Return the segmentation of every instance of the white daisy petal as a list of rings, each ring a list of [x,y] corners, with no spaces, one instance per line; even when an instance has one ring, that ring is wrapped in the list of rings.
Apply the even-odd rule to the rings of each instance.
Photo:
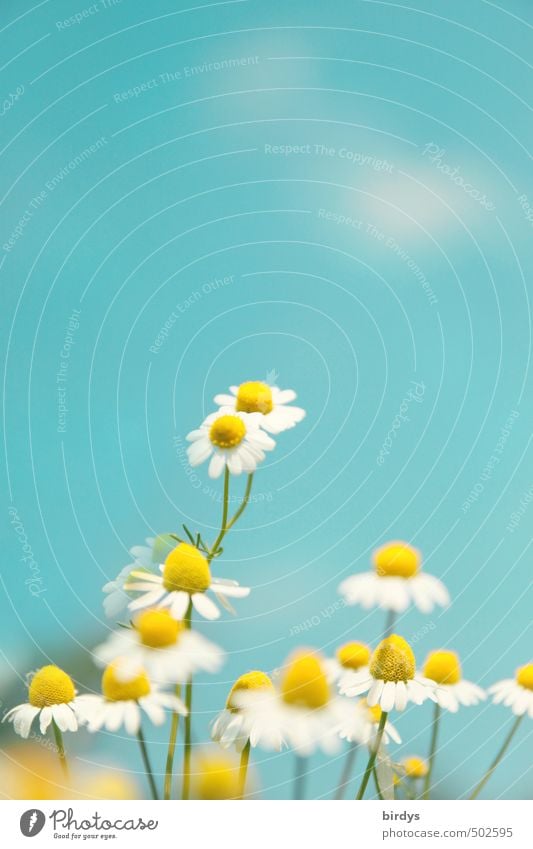
[[[220,616],[220,612],[216,604],[203,593],[196,593],[191,596],[191,598],[193,605],[200,615],[207,619],[212,620],[218,619]]]

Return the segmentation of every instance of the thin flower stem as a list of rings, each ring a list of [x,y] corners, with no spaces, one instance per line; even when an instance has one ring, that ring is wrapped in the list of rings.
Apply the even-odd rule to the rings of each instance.
[[[158,794],[146,746],[143,733],[140,726],[137,734],[146,775],[149,783],[152,797],[154,800],[158,800]]]
[[[173,712],[172,717],[166,765],[164,788],[164,800],[171,800],[174,755],[179,727],[179,713]],[[176,685],[175,692],[179,698],[181,689],[179,685]]]
[[[395,610],[389,610],[387,615],[385,627],[383,635],[384,640],[392,635],[394,626],[396,619],[397,614]]]
[[[66,778],[69,778],[69,769],[66,757],[62,734],[54,719],[52,721],[52,726],[58,755],[62,769]]]
[[[424,780],[424,784],[422,798],[426,800],[430,798],[430,793],[431,781],[437,748],[437,742],[441,709],[439,704],[435,702],[432,730],[428,762],[428,770]]]
[[[473,800],[477,798],[479,794],[492,775],[502,759],[512,740],[525,714],[517,717],[511,728],[500,749],[489,768],[468,799]]]
[[[239,786],[238,799],[242,800],[244,798],[247,774],[249,762],[251,744],[249,738],[242,751],[241,756],[239,770]]]
[[[376,790],[379,800],[383,801],[383,797],[379,783],[376,767],[374,766],[372,770]]]
[[[342,771],[334,797],[335,800],[341,800],[343,799],[353,771],[358,745],[356,742],[351,742],[344,763]]]
[[[229,491],[230,473],[226,466],[224,479],[223,512],[221,526],[219,533],[209,552],[208,558],[208,563],[210,564],[226,534],[238,520],[244,511],[249,502],[253,479],[253,473],[248,476],[246,487],[242,502],[232,518],[228,522],[229,506]]]
[[[307,758],[296,754],[295,757],[295,768],[294,789],[293,796],[294,800],[304,800],[305,792],[307,765]]]
[[[356,800],[362,800],[368,784],[375,762],[378,750],[379,750],[384,732],[388,714],[386,712],[382,711],[379,723],[375,742],[372,748],[370,755],[360,788],[356,797]]]

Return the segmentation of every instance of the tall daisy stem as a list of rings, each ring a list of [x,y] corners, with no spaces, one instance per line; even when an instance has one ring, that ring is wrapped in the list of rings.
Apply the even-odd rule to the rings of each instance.
[[[389,610],[387,615],[383,637],[384,639],[389,637],[392,635],[394,626],[396,619],[397,613],[393,610]]]
[[[344,798],[346,790],[353,772],[358,745],[356,742],[351,742],[344,763],[339,782],[334,797],[335,800],[341,800]]]
[[[187,681],[185,693],[185,702],[187,710],[184,723],[184,748],[183,767],[182,790],[182,800],[189,800],[190,792],[191,741],[192,739],[192,688],[193,684],[192,677]],[[191,626],[192,610],[192,602],[190,602],[184,620],[185,627],[190,630]]]
[[[435,702],[429,754],[428,763],[428,770],[424,780],[424,784],[422,798],[426,800],[429,799],[430,795],[431,782],[437,748],[437,742],[440,718],[441,714],[441,709],[439,704]]]
[[[364,796],[367,786],[375,764],[377,753],[380,747],[386,724],[388,715],[387,712],[382,711],[379,723],[375,742],[372,748],[368,762],[365,771],[362,782],[355,800],[362,800]]]
[[[239,786],[238,797],[241,801],[244,798],[247,774],[249,762],[251,744],[249,738],[242,751],[241,756],[239,770]]]
[[[151,793],[154,800],[158,800],[158,794],[149,758],[143,733],[140,726],[137,734],[146,775],[149,783]]]
[[[177,737],[179,726],[179,714],[173,711],[171,722],[171,727],[169,741],[166,764],[164,787],[164,800],[171,800],[172,785],[173,767]],[[179,698],[181,689],[179,685],[176,685],[175,692]]]
[[[228,522],[229,508],[229,490],[230,474],[226,465],[224,476],[223,509],[221,527],[218,535],[210,550],[208,557],[209,564],[217,552],[226,534],[238,520],[244,511],[249,502],[253,479],[253,473],[248,476],[246,487],[242,502],[232,518]]]
[[[62,769],[66,778],[69,778],[69,769],[66,757],[64,745],[61,731],[54,720],[52,720],[52,726],[58,755]]]
[[[293,796],[294,800],[303,800],[305,795],[307,758],[297,754],[295,756],[295,768],[294,789]]]
[[[488,781],[503,758],[525,714],[517,717],[510,730],[501,747],[489,768],[468,799],[473,800],[477,798],[479,794]]]

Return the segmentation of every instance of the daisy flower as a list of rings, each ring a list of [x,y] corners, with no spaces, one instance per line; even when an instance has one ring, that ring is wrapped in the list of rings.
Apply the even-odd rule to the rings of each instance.
[[[203,800],[222,800],[237,799],[239,795],[239,764],[228,753],[219,751],[200,753],[195,759],[193,778],[193,798]]]
[[[387,713],[393,709],[403,710],[410,701],[420,706],[427,698],[436,701],[434,682],[417,674],[414,654],[408,643],[400,636],[394,634],[381,641],[371,656],[369,667],[363,671],[346,673],[339,681],[340,693],[349,696],[356,696],[368,693],[367,702],[370,707],[379,706],[383,712]]]
[[[236,692],[233,697],[235,705],[245,710],[248,720],[259,724],[263,734],[273,736],[277,734],[301,757],[306,757],[318,749],[328,754],[335,753],[340,747],[339,729],[343,714],[340,699],[331,693],[324,662],[321,656],[310,650],[298,650],[289,659],[281,675],[278,686],[272,689],[252,690]]]
[[[65,672],[55,665],[48,665],[39,669],[33,676],[29,685],[28,703],[21,704],[13,708],[4,716],[3,721],[7,720],[13,723],[15,732],[23,738],[27,739],[34,719],[39,715],[39,726],[41,734],[45,734],[52,721],[61,732],[77,731],[81,696],[76,696],[76,690],[72,679]]]
[[[183,683],[198,672],[216,673],[221,667],[225,653],[220,648],[197,632],[186,628],[184,623],[173,618],[166,608],[144,610],[135,617],[132,628],[122,628],[113,632],[107,640],[96,648],[93,653],[98,665],[105,666],[118,658],[117,675],[123,675],[127,679],[140,673],[144,667],[152,680],[158,684]]]
[[[261,414],[261,428],[273,434],[277,434],[293,427],[305,418],[305,411],[299,407],[289,406],[297,397],[293,390],[281,390],[277,387],[256,381],[250,381],[237,386],[230,386],[230,394],[220,394],[215,396],[214,402],[224,408],[230,408],[236,412],[255,413]]]
[[[160,725],[164,722],[166,708],[183,715],[187,715],[187,709],[181,700],[175,695],[161,691],[149,679],[145,670],[138,671],[129,678],[125,677],[124,670],[119,661],[115,661],[106,667],[102,677],[102,694],[89,694],[78,697],[78,704],[80,719],[87,724],[88,731],[92,733],[104,727],[111,732],[116,732],[123,724],[127,733],[133,735],[138,733],[141,727],[141,712],[144,711],[154,725]]]
[[[124,586],[132,570],[136,568],[150,569],[152,562],[152,547],[154,542],[154,538],[146,538],[147,546],[135,546],[130,549],[130,553],[134,559],[134,562],[124,567],[119,573],[115,579],[105,584],[102,589],[106,596],[103,603],[106,616],[111,619],[115,618],[127,607],[128,597],[124,590]]]
[[[261,714],[255,714],[246,710],[246,707],[238,707],[239,699],[239,694],[259,691],[270,694],[274,693],[274,686],[268,675],[261,671],[255,670],[241,675],[234,684],[228,696],[225,708],[216,718],[213,724],[211,735],[213,740],[225,748],[235,747],[237,751],[241,752],[249,740],[252,747],[260,746],[268,750],[280,750],[284,740],[279,730],[268,723],[263,723]]]
[[[339,728],[340,737],[350,742],[368,746],[374,745],[382,712],[380,706],[369,707],[366,699],[360,699],[355,705],[351,699],[344,699],[345,713]],[[387,745],[391,740],[398,744],[402,743],[401,738],[393,724],[387,720],[384,728],[383,741]]]
[[[275,446],[275,441],[261,429],[261,414],[255,413],[237,412],[228,407],[222,407],[219,411],[207,416],[199,428],[190,432],[185,439],[192,443],[187,449],[188,459],[191,466],[198,466],[210,457],[208,473],[211,478],[218,478],[226,467],[231,474],[237,475],[243,472],[250,474],[256,470],[258,463],[264,460],[266,451],[271,451]]]
[[[173,618],[180,620],[184,618],[191,602],[198,613],[206,619],[217,619],[220,615],[219,607],[205,594],[209,589],[224,605],[227,597],[242,598],[248,596],[250,589],[246,587],[240,587],[236,581],[212,578],[207,558],[195,547],[187,543],[181,542],[167,556],[164,563],[159,566],[162,575],[144,571],[133,571],[124,587],[127,592],[138,592],[142,594],[128,604],[129,610],[134,611],[149,607],[168,607]]]
[[[428,763],[421,757],[415,755],[413,756],[408,756],[403,759],[400,764],[403,769],[404,775],[409,779],[416,781],[427,776],[429,769]]]
[[[339,591],[349,605],[359,604],[366,609],[375,606],[398,613],[405,611],[411,602],[424,613],[430,613],[436,604],[444,607],[449,604],[449,594],[443,583],[436,578],[420,571],[421,554],[406,542],[393,541],[376,550],[373,555],[374,571],[350,576],[340,584]]]
[[[365,644],[360,642],[352,641],[341,646],[336,650],[335,657],[326,660],[325,665],[328,675],[329,682],[335,682],[344,675],[347,670],[360,671],[367,667],[369,662],[371,653],[370,648]]]
[[[437,702],[440,706],[454,713],[458,711],[459,705],[469,706],[477,704],[487,698],[484,690],[475,684],[463,679],[461,665],[458,655],[454,651],[438,650],[429,653],[423,668],[423,676],[435,682],[438,686],[435,691]]]
[[[493,702],[496,704],[503,703],[506,707],[510,707],[515,716],[523,716],[527,713],[533,720],[533,663],[529,663],[519,668],[516,672],[515,678],[509,679],[505,679],[489,687],[488,691],[493,697]]]

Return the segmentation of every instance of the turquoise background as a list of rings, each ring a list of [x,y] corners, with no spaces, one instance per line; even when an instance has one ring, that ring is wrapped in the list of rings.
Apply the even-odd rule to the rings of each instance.
[[[488,686],[531,658],[531,467],[530,272],[533,258],[531,165],[531,3],[468,2],[295,2],[141,3],[3,2],[0,21],[2,101],[19,92],[1,116],[1,258],[4,415],[1,698],[4,708],[25,700],[24,674],[50,659],[70,669],[82,689],[98,686],[88,653],[110,626],[103,618],[101,586],[129,562],[128,549],[150,534],[178,529],[184,521],[213,539],[220,516],[220,482],[210,482],[204,465],[190,475],[180,441],[212,408],[212,396],[243,380],[276,376],[280,387],[294,387],[308,417],[285,435],[256,476],[255,500],[226,544],[215,573],[252,586],[251,596],[238,603],[238,617],[198,626],[229,652],[221,677],[201,679],[195,693],[195,738],[202,741],[234,678],[250,668],[274,669],[302,642],[330,653],[348,638],[378,640],[384,615],[340,606],[336,587],[347,574],[367,570],[372,549],[393,537],[408,539],[423,551],[426,570],[444,580],[454,600],[450,609],[426,615],[409,609],[397,630],[412,641],[420,663],[432,648],[447,646],[460,652],[466,678]],[[508,710],[487,704],[444,717],[436,777],[440,797],[462,797],[485,770],[512,719]],[[532,798],[530,721],[525,722],[505,764],[485,789],[485,798]],[[140,764],[135,740],[83,733],[67,740],[83,762]],[[292,753],[254,754],[264,798],[291,797]],[[427,753],[431,707],[410,708],[396,722],[405,741],[397,755]],[[333,790],[343,759],[315,756],[310,764],[309,795],[326,798]],[[64,432],[58,432],[58,371],[73,309],[81,311],[67,359]],[[411,402],[382,465],[376,460],[413,380],[424,386],[421,403]],[[22,525],[34,559],[34,596],[15,525]],[[147,729],[154,761],[162,765],[167,731]],[[150,351],[173,310],[176,317],[161,345]],[[88,15],[67,28],[61,21],[86,9]],[[300,153],[272,152],[272,146],[303,146]],[[12,246],[8,242],[25,213],[27,220]],[[12,730],[4,728],[3,744],[14,742]]]

